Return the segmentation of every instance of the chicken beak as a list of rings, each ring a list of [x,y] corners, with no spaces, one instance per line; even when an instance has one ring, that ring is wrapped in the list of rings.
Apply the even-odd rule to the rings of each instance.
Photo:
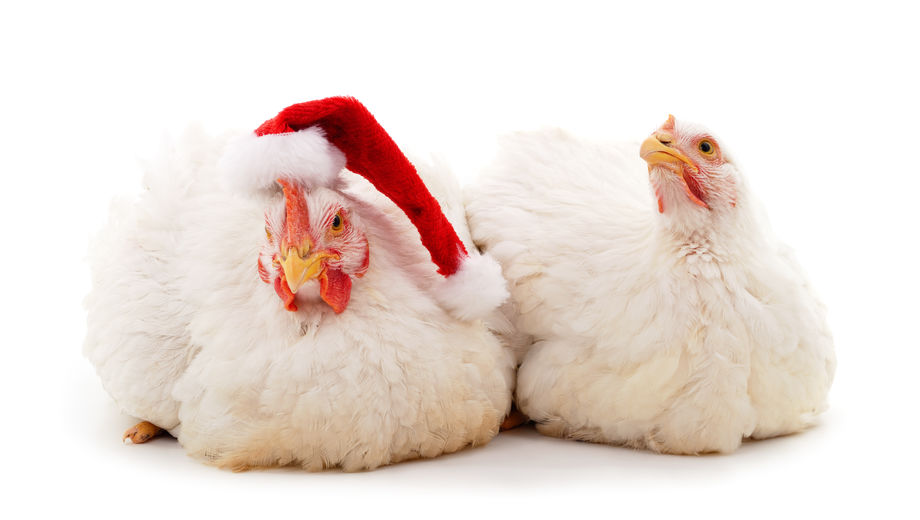
[[[664,165],[671,164],[688,166],[691,170],[696,171],[696,167],[690,159],[679,151],[665,143],[670,143],[671,136],[664,134],[658,134],[656,133],[645,140],[640,147],[640,157],[647,162],[649,169],[659,164]]]
[[[308,242],[304,247],[299,248],[293,247],[289,247],[286,253],[281,260],[281,265],[288,285],[292,293],[296,293],[306,282],[319,276],[325,268],[325,261],[330,258],[337,258],[337,256],[325,251],[319,251],[311,254],[310,250],[312,245]]]

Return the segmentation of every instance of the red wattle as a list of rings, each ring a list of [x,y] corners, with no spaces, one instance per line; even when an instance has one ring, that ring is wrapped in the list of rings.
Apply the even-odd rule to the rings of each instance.
[[[298,310],[298,307],[294,303],[295,295],[291,291],[282,273],[281,277],[275,278],[274,285],[275,291],[282,300],[285,310],[293,312]]]
[[[321,297],[337,314],[343,312],[346,308],[350,299],[350,294],[352,283],[351,278],[340,270],[327,268],[319,278],[321,283],[320,292]]]
[[[704,200],[705,196],[702,189],[693,172],[686,168],[684,168],[682,178],[686,193],[692,202],[702,207],[709,208],[708,204]]]

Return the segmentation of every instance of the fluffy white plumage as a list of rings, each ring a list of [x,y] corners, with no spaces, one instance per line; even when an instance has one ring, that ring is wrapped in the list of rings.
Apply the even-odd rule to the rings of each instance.
[[[511,135],[501,143],[499,156],[477,185],[467,191],[467,210],[474,242],[501,262],[513,298],[505,309],[518,331],[512,341],[518,348],[517,404],[545,434],[685,454],[734,451],[746,437],[761,438],[796,432],[810,425],[825,405],[836,364],[824,311],[788,248],[775,239],[732,160],[726,154],[724,166],[708,180],[709,209],[693,202],[680,177],[642,163],[637,145],[591,142],[555,130]],[[674,133],[685,138],[709,134],[699,127],[678,122]],[[664,203],[660,214],[650,181]]]
[[[362,278],[355,278],[347,311],[337,314],[320,300],[301,302],[299,312],[286,312],[271,285],[260,280],[256,261],[266,240],[263,216],[284,204],[282,194],[265,190],[249,195],[225,188],[215,169],[225,144],[193,130],[174,146],[145,176],[146,189],[137,200],[119,200],[113,205],[110,222],[91,249],[93,289],[87,300],[89,329],[84,349],[110,394],[127,413],[169,430],[191,455],[222,467],[237,468],[294,464],[313,470],[336,466],[357,471],[416,457],[430,457],[490,441],[510,407],[513,363],[511,357],[482,321],[457,319],[437,303],[434,286],[443,282],[406,215],[362,178],[344,170],[341,193],[330,190],[323,195],[347,207],[366,234],[370,252],[369,268]],[[457,184],[443,169],[415,163],[462,238],[468,237]]]

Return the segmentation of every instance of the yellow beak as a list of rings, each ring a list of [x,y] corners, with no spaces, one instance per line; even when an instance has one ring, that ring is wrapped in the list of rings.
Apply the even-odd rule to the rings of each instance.
[[[697,171],[696,167],[690,159],[675,148],[664,143],[670,143],[672,139],[668,134],[657,133],[645,140],[640,147],[640,157],[648,163],[649,168],[659,164],[669,164],[688,165],[693,171]]]
[[[323,271],[325,260],[332,258],[338,258],[338,256],[325,251],[320,251],[310,254],[310,246],[308,243],[307,247],[301,248],[289,247],[286,254],[281,258],[281,265],[288,285],[292,293],[296,293],[306,282],[317,277]]]

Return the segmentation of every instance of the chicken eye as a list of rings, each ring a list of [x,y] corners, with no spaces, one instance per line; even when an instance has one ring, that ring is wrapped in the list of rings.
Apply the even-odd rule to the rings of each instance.
[[[713,145],[709,140],[703,140],[699,143],[698,148],[703,154],[710,155],[714,154],[714,149]]]
[[[332,221],[331,230],[336,233],[341,232],[343,228],[343,220],[340,214],[336,213]]]

